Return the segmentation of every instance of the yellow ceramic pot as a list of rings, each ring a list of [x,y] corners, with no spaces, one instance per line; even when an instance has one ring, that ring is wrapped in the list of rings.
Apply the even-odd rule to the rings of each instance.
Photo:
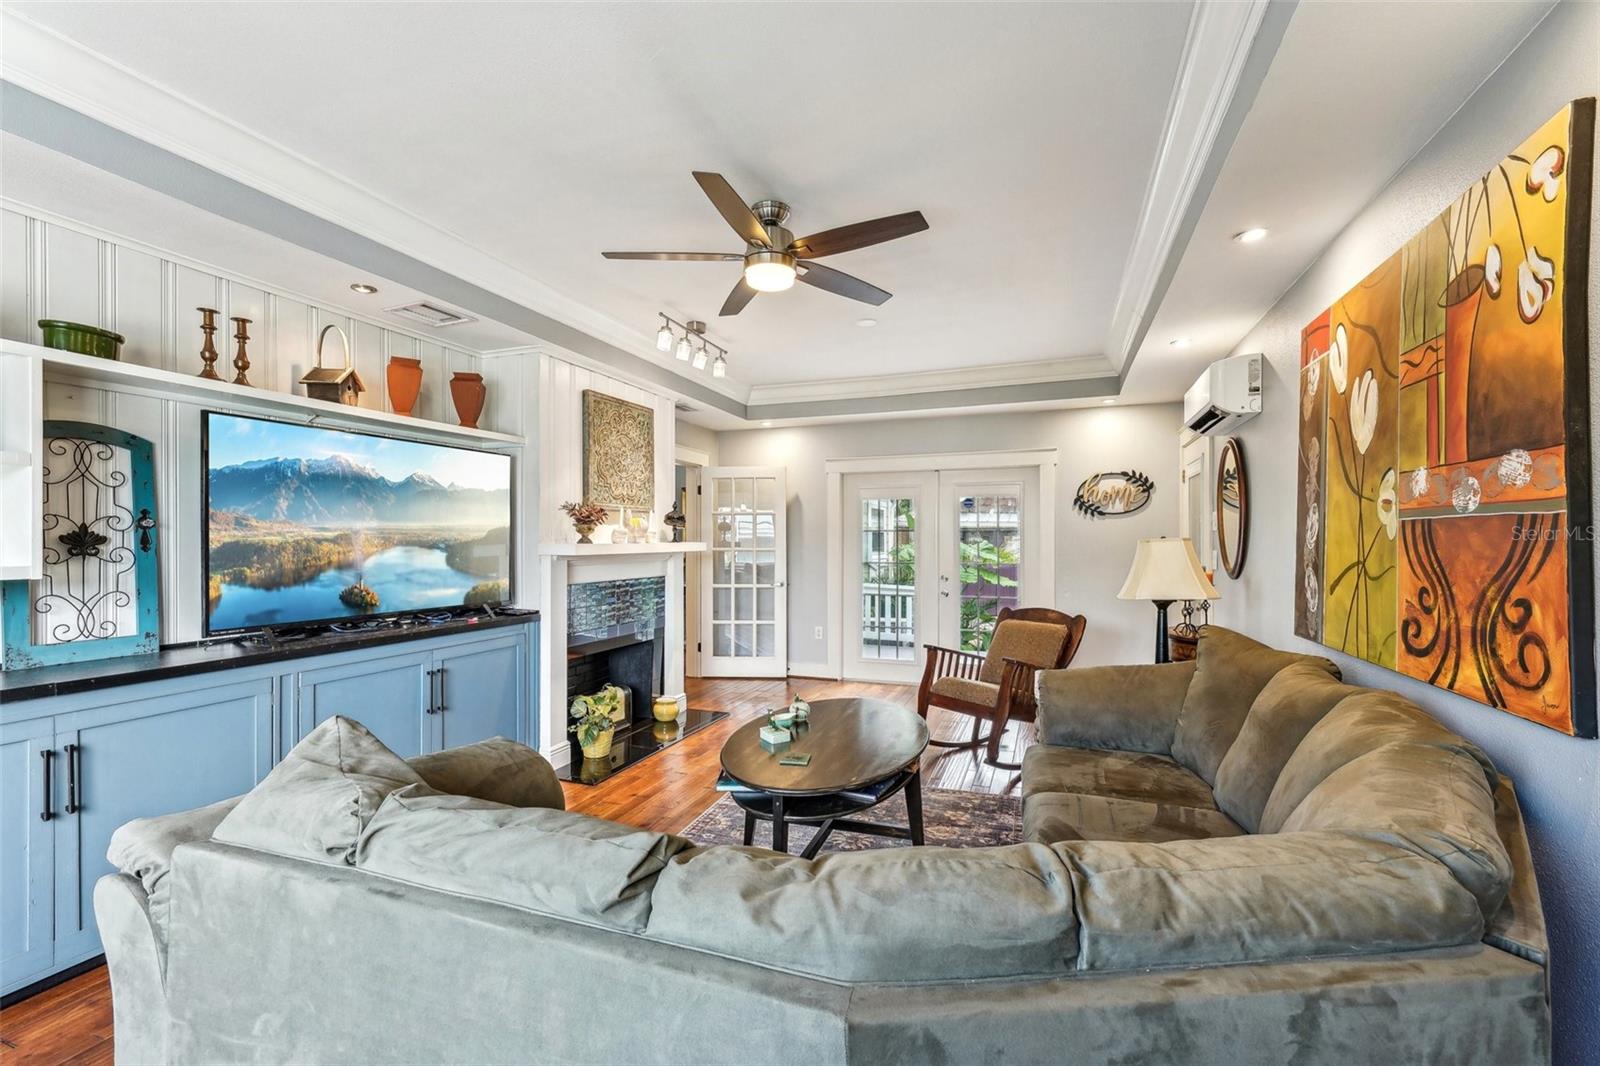
[[[679,712],[677,699],[667,696],[661,696],[654,699],[652,709],[655,720],[659,722],[668,722],[677,720]]]
[[[614,728],[608,728],[596,737],[592,743],[580,745],[583,755],[587,759],[603,759],[609,756],[614,738]]]

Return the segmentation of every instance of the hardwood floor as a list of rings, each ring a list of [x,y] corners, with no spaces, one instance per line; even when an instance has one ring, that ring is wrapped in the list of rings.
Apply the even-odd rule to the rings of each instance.
[[[837,696],[869,696],[914,707],[916,687],[792,678],[788,680],[689,679],[689,699],[694,708],[730,711],[730,717],[596,786],[564,783],[568,809],[664,832],[679,832],[719,797],[714,788],[723,741],[741,724],[798,694],[809,700]],[[105,967],[98,967],[0,1012],[0,1060],[7,1066],[42,1066],[46,1064],[110,1064],[113,1060],[111,993]],[[931,748],[923,763],[926,787],[999,792],[1014,784],[1016,774],[988,767],[969,751]],[[936,708],[930,716],[930,732],[942,739],[963,739],[970,732],[970,720]],[[1032,740],[1032,726],[1014,727],[1002,743],[1001,759],[1015,762]]]

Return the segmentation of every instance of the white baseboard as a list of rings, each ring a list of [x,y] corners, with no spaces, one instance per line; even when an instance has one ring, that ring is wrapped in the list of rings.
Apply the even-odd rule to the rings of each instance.
[[[789,676],[834,680],[838,680],[838,673],[827,662],[806,662],[790,661],[787,665],[787,672]]]

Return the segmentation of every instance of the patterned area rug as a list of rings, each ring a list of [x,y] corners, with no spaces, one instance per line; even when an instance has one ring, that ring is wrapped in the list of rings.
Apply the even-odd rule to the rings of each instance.
[[[1021,843],[1021,800],[1015,796],[927,788],[923,789],[924,833],[926,844],[953,847],[978,847]],[[701,845],[742,843],[744,811],[726,794],[696,818],[681,834]],[[911,846],[909,841],[834,830],[821,850],[825,853]],[[905,825],[907,818],[903,794],[898,794],[882,804],[857,816],[859,820]],[[810,826],[790,825],[789,853],[798,854],[816,831]],[[771,842],[771,822],[757,821],[754,845],[768,847]]]

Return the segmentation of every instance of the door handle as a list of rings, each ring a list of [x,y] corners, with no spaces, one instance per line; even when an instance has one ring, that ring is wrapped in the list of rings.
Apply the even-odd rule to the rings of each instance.
[[[80,746],[76,744],[68,744],[63,747],[67,761],[68,782],[67,787],[67,801],[64,808],[66,814],[77,814],[82,808],[79,799],[79,754],[81,750]]]
[[[447,710],[446,695],[446,668],[440,666],[437,670],[438,679],[439,695],[437,710],[440,714]]]
[[[43,782],[43,797],[40,817],[42,821],[50,821],[54,816],[52,808],[52,774],[54,751],[50,749],[45,749],[40,752],[43,764],[42,776]]]
[[[438,671],[434,669],[429,669],[426,673],[428,680],[429,689],[428,698],[428,704],[426,708],[426,713],[432,715],[438,713],[436,695],[437,689],[436,682],[436,678]]]
[[[775,581],[772,587],[776,589],[786,587],[786,581]]]

